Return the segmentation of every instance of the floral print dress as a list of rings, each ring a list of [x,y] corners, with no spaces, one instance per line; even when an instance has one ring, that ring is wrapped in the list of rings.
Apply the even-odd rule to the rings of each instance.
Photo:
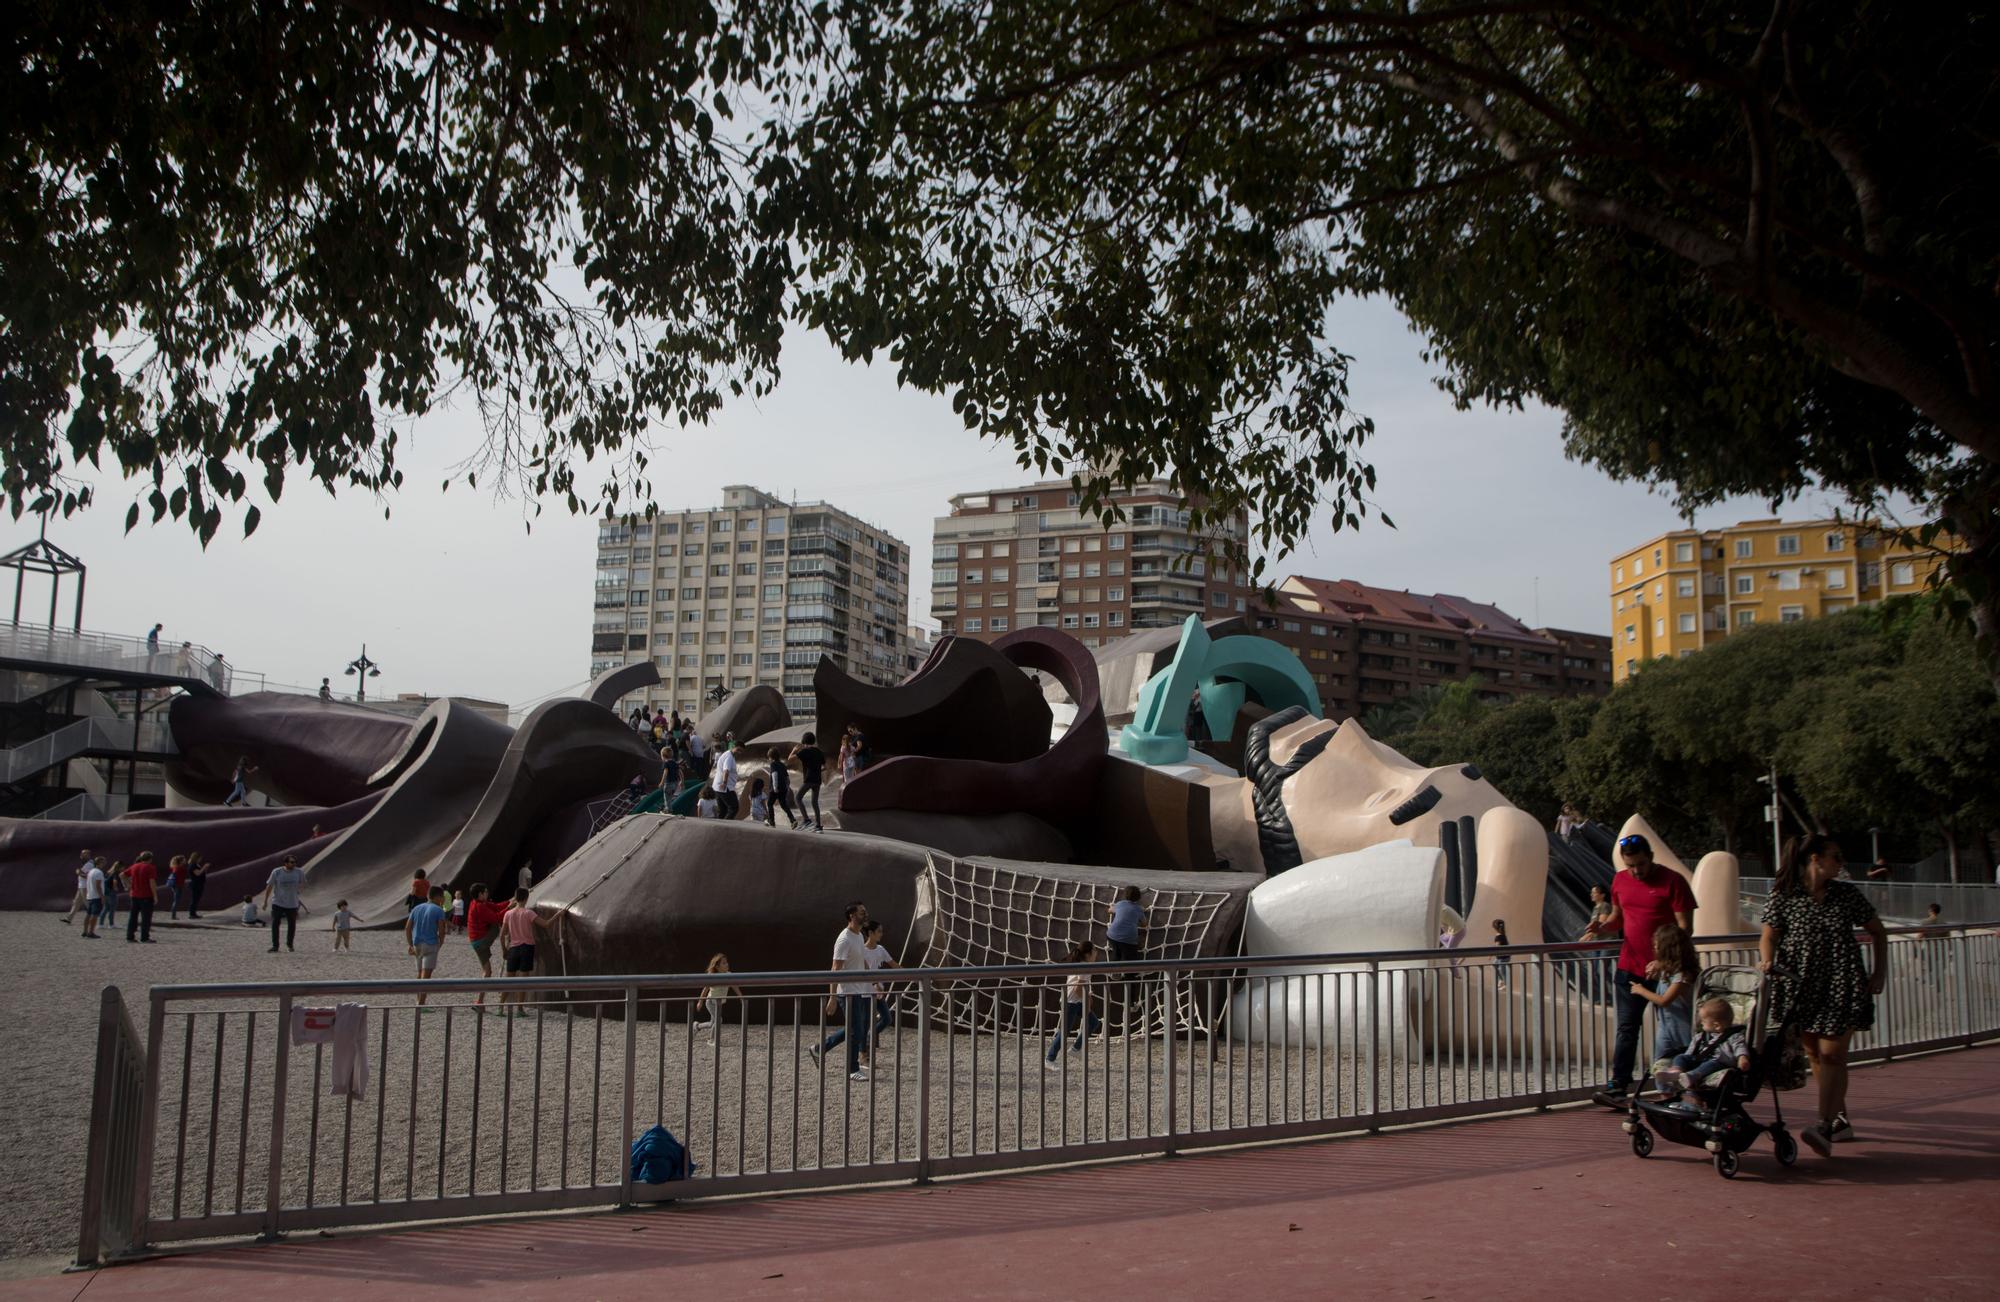
[[[1775,966],[1782,974],[1774,979],[1770,1018],[1773,1027],[1790,1023],[1806,1034],[1835,1037],[1874,1026],[1874,1001],[1868,972],[1854,932],[1877,918],[1876,910],[1854,885],[1838,880],[1828,883],[1822,898],[1815,900],[1811,893],[1772,894],[1765,907],[1760,922],[1779,929]]]

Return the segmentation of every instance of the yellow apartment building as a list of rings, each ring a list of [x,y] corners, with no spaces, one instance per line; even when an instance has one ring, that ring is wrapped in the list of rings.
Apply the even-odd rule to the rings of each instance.
[[[1940,561],[1936,553],[1897,542],[1868,522],[1762,520],[1711,530],[1677,530],[1660,535],[1614,558],[1610,564],[1613,683],[1627,680],[1641,661],[1686,657],[1737,630],[1759,624],[1811,619],[1896,596],[1919,593]]]

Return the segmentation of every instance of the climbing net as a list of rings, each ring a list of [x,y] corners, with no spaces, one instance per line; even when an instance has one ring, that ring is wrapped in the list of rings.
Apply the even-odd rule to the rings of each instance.
[[[1062,962],[1077,943],[1093,939],[1103,948],[1109,910],[1121,889],[1116,882],[1062,878],[985,863],[932,856],[919,887],[933,914],[931,934],[921,965],[930,968],[1024,965]],[[1051,1032],[1062,1020],[1063,978],[1025,975],[937,986],[931,1015],[956,1030]],[[1181,983],[1175,1009],[1165,1007],[1157,975],[1124,981],[1110,975],[1094,980],[1090,1007],[1112,1034],[1150,1034],[1176,1027],[1206,1029],[1190,983]],[[1198,957],[1208,933],[1230,896],[1222,891],[1153,890],[1141,896],[1148,917],[1142,954],[1145,959]]]

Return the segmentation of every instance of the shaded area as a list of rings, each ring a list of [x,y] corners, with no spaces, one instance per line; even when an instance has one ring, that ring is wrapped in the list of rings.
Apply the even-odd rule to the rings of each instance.
[[[249,776],[249,786],[286,805],[338,805],[362,796],[375,785],[372,776],[404,746],[413,729],[409,719],[360,706],[280,693],[262,692],[227,698],[181,695],[170,703],[167,718],[181,757],[167,765],[167,781],[173,789],[199,802],[219,804],[228,795],[232,770],[242,755],[258,770]]]

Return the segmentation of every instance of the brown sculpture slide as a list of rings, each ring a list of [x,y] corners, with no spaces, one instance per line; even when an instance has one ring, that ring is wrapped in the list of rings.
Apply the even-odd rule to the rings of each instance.
[[[840,670],[830,658],[822,656],[813,676],[818,705],[817,730],[823,745],[831,750],[848,724],[861,728],[873,756],[919,756],[989,760],[1002,763],[1031,758],[1047,750],[1051,719],[1047,703],[1023,673],[995,648],[968,638],[946,638],[919,670],[895,686],[885,687],[860,682]]]
[[[203,803],[220,804],[229,794],[232,772],[240,756],[247,758],[256,771],[248,776],[248,785],[285,805],[338,805],[364,795],[372,787],[371,776],[403,747],[413,728],[409,719],[364,707],[290,694],[263,692],[228,698],[182,695],[168,707],[169,726],[181,756],[167,765],[167,781],[173,789]]]

